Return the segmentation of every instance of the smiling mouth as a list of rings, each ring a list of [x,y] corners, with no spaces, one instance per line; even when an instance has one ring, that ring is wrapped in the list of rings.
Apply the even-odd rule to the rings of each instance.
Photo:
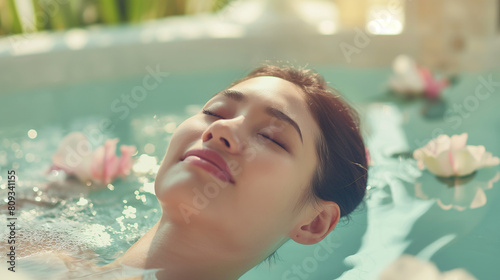
[[[208,150],[203,150],[194,150],[188,151],[185,155],[181,160],[189,164],[192,164],[206,171],[214,176],[220,180],[224,182],[228,182],[234,184],[234,180],[230,173],[229,169],[226,163],[223,158],[219,156],[216,152]]]

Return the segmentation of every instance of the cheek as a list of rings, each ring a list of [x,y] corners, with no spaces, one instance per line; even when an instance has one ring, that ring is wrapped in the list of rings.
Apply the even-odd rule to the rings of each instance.
[[[174,158],[179,159],[183,154],[192,144],[198,140],[201,140],[201,136],[205,128],[203,123],[197,120],[193,116],[179,125],[174,132],[171,139],[167,149],[164,161],[170,159]]]
[[[265,152],[260,155],[257,155],[252,161],[247,163],[242,169],[240,180],[242,183],[237,201],[237,204],[241,211],[249,215],[264,215],[270,211],[287,212],[295,199],[299,186],[295,174],[297,174],[292,161],[279,156],[272,155],[272,152]]]
[[[309,156],[305,154],[296,155],[295,157],[287,156],[268,150],[263,150],[257,152],[247,163],[242,170],[247,185],[241,187],[238,206],[249,218],[259,215],[265,219],[274,219],[278,218],[286,220],[290,216],[300,198],[304,193],[305,189],[310,187],[311,182],[315,166],[315,158],[311,152]]]
[[[193,117],[188,119],[179,125],[174,132],[171,139],[169,144],[165,155],[162,161],[158,172],[155,181],[158,182],[162,182],[167,172],[172,166],[178,162],[183,155],[196,141],[201,140],[201,135],[204,130],[201,122],[197,120]]]

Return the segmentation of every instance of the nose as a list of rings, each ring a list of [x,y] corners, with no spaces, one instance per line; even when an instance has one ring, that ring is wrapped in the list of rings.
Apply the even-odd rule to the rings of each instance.
[[[209,143],[227,151],[231,153],[242,153],[244,146],[241,135],[243,122],[243,116],[230,119],[219,119],[214,122],[203,132],[202,137],[202,143]]]

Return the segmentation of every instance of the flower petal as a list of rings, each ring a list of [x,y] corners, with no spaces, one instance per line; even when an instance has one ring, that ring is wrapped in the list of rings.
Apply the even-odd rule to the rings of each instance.
[[[436,156],[444,152],[449,150],[451,145],[451,138],[447,135],[441,135],[437,137],[435,141],[435,154]]]
[[[479,146],[474,146],[468,145],[470,146],[466,146],[467,151],[471,154],[471,156],[476,163],[477,163],[478,167],[480,167],[480,164],[485,153],[485,147],[481,145]]]
[[[79,180],[83,182],[87,182],[92,181],[91,166],[92,158],[89,154],[89,156],[84,157],[81,164],[77,170],[76,170],[75,174]]]
[[[429,171],[439,176],[446,177],[453,176],[453,170],[451,165],[450,164],[448,151],[444,151],[436,157],[434,156],[428,156],[424,157],[424,161],[423,162]]]
[[[66,171],[67,172],[72,172],[79,165],[81,161],[81,157],[76,151],[77,146],[89,147],[88,145],[89,143],[87,137],[82,133],[74,132],[67,135],[61,142],[57,150],[52,158],[54,165],[58,168]],[[80,143],[84,143],[83,145]]]
[[[99,182],[103,181],[103,174],[104,156],[105,150],[103,146],[99,146],[94,152],[92,156],[91,168],[91,172],[93,180]]]
[[[437,156],[443,152],[449,150],[451,140],[449,136],[445,135],[441,135],[436,138],[431,140],[428,144],[423,147],[424,151],[429,154],[435,156]]]
[[[65,137],[61,142],[58,149],[52,157],[53,163],[52,169],[59,169],[63,170],[68,174],[77,176],[82,181],[87,181],[91,179],[91,175],[89,162],[92,155],[92,150],[91,145],[85,134],[78,132],[72,132]]]
[[[468,136],[468,134],[467,133],[463,133],[459,135],[453,135],[450,139],[450,148],[453,149],[458,149],[465,148]]]
[[[118,166],[119,161],[115,154],[117,145],[118,139],[112,139],[106,141],[104,145],[97,148],[93,155],[92,160],[92,173],[93,179],[103,184],[108,184],[117,176]]]
[[[479,161],[473,156],[473,152],[471,152],[471,146],[466,146],[468,147],[457,150],[453,152],[454,156],[454,176],[463,176],[471,174],[479,168]]]
[[[136,153],[137,150],[135,146],[131,146],[123,145],[120,147],[121,155],[119,162],[118,175],[123,177],[128,175],[129,174],[132,167],[133,162],[132,155]]]
[[[119,167],[119,160],[116,154],[116,148],[118,141],[117,137],[116,139],[107,140],[104,146],[105,147],[103,173],[103,184],[107,184],[114,180],[117,176]]]
[[[493,155],[489,152],[485,152],[482,156],[480,160],[480,168],[485,167],[492,167],[497,165],[500,164],[500,159],[497,157],[491,156]]]
[[[410,57],[403,55],[399,55],[394,61],[392,66],[394,74],[389,80],[389,86],[393,92],[403,96],[421,96],[424,89],[424,82],[419,74],[418,69],[414,60]]]

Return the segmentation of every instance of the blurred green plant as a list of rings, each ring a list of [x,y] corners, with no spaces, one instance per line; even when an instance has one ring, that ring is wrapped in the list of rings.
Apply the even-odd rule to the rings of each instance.
[[[98,24],[113,25],[127,23],[135,23],[169,16],[202,13],[209,13],[218,11],[234,0],[0,0],[0,36],[21,33],[34,32],[48,30],[61,30]]]

